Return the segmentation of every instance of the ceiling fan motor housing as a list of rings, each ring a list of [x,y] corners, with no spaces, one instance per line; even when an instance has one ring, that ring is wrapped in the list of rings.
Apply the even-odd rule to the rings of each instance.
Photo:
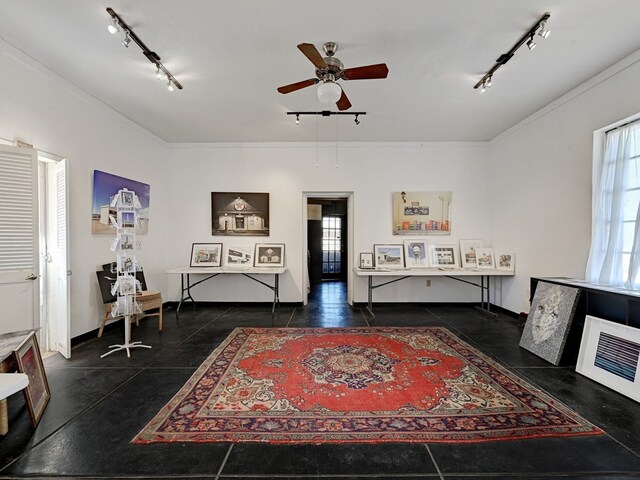
[[[316,76],[320,79],[324,81],[333,81],[341,79],[344,66],[342,62],[334,56],[329,56],[324,58],[325,63],[327,64],[327,68],[320,68],[316,69]],[[327,80],[327,75],[333,75],[333,80]]]

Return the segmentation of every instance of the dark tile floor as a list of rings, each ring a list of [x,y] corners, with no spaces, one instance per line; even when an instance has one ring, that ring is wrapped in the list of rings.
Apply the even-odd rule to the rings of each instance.
[[[551,394],[606,431],[608,435],[464,444],[408,444],[272,445],[250,444],[170,444],[130,445],[130,440],[157,413],[228,333],[236,326],[272,326],[269,307],[261,306],[206,307],[194,312],[187,308],[176,322],[173,310],[166,310],[164,332],[158,334],[156,319],[146,320],[132,330],[134,339],[143,341],[154,348],[134,350],[129,360],[123,352],[100,358],[110,345],[121,341],[122,331],[119,324],[100,339],[93,338],[73,348],[71,361],[55,356],[45,361],[53,397],[37,430],[31,428],[21,395],[10,397],[10,432],[0,440],[0,478],[188,478],[192,479],[305,478],[463,479],[467,478],[536,479],[605,479],[640,478],[640,405],[575,373],[571,367],[554,367],[517,346],[522,330],[516,319],[502,315],[495,319],[484,316],[471,306],[431,305],[377,306],[375,325],[406,325],[445,326],[471,344]],[[307,308],[281,307],[273,323],[277,326],[300,326],[329,327],[351,325],[367,326],[368,320],[360,309],[347,307],[343,284],[327,281],[313,291]]]

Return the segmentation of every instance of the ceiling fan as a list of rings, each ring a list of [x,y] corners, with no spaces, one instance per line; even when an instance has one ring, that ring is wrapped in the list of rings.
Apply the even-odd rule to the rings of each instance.
[[[343,63],[334,56],[338,47],[335,42],[328,42],[323,45],[323,51],[327,54],[324,58],[313,44],[303,43],[296,46],[316,67],[316,77],[291,84],[279,87],[278,92],[285,94],[310,86],[315,85],[322,82],[317,91],[318,99],[324,103],[335,103],[340,111],[349,109],[352,105],[341,87],[336,81],[340,80],[385,79],[388,74],[388,67],[385,63],[344,69]]]

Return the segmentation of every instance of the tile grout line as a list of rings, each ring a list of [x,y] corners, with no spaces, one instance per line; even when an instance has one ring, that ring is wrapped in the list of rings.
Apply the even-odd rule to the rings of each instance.
[[[289,326],[298,307],[294,307],[285,326],[285,328],[289,328]]]
[[[432,452],[431,451],[427,443],[423,444],[429,454],[430,457],[435,467],[437,472],[440,479],[441,480],[445,480]]]
[[[217,473],[214,480],[218,480],[224,468],[232,450],[234,446],[234,443],[231,443]]]

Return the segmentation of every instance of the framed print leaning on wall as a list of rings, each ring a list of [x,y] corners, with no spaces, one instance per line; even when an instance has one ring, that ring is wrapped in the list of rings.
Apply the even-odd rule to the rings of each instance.
[[[49,387],[38,344],[35,333],[31,333],[15,350],[15,356],[18,367],[18,371],[27,375],[29,379],[29,384],[24,390],[25,401],[27,405],[32,424],[36,428],[48,403],[51,396]]]
[[[477,263],[479,269],[494,269],[495,265],[494,252],[492,248],[476,248]]]
[[[640,330],[635,328],[587,315],[585,321],[581,344],[576,368],[577,372],[620,393],[640,402]]]
[[[429,260],[426,240],[403,240],[406,268],[429,268]]]
[[[456,268],[459,266],[458,257],[458,245],[431,245],[429,246],[431,266],[443,268]]]
[[[465,268],[473,268],[473,269],[478,267],[476,251],[478,248],[482,248],[484,245],[483,240],[479,239],[464,239],[459,241],[460,245],[462,267]]]
[[[374,268],[397,269],[404,269],[403,245],[401,244],[374,244]]]
[[[225,257],[224,265],[231,268],[236,268],[251,267],[253,264],[252,260],[254,247],[244,246],[229,246],[225,248],[225,252],[224,259]]]
[[[221,266],[222,247],[222,243],[193,243],[192,247],[190,267],[217,267]]]
[[[254,267],[284,267],[285,244],[255,244]]]

